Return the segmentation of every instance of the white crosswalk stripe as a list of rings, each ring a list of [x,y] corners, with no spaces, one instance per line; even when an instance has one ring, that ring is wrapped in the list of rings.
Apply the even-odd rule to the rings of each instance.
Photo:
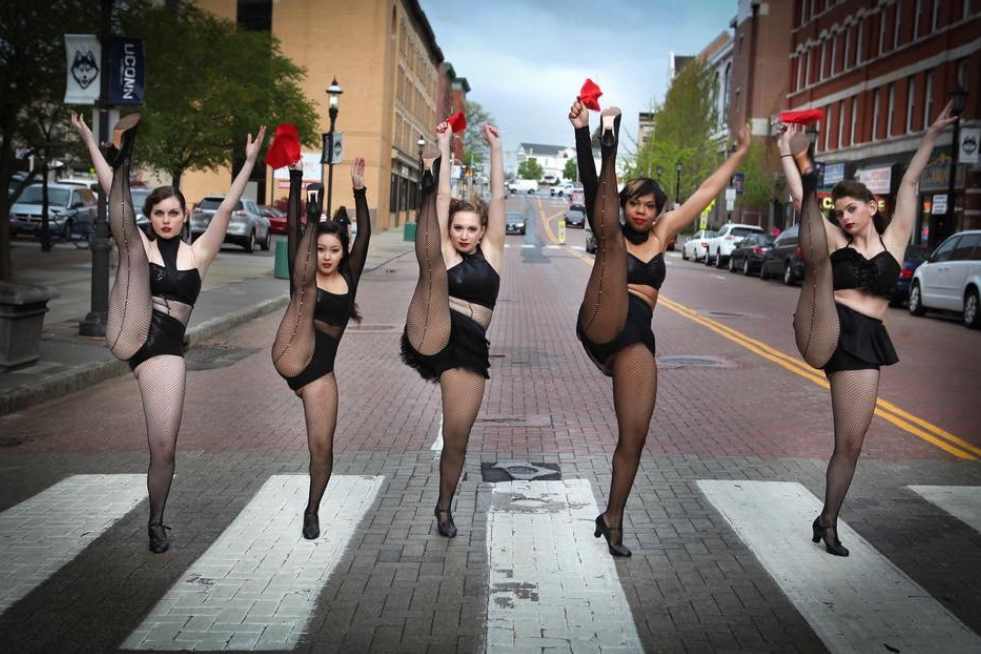
[[[318,596],[343,554],[363,515],[371,508],[385,478],[378,476],[332,476],[319,513],[323,534],[313,542],[301,537],[302,517],[310,481],[306,475],[272,475],[219,538],[183,575],[125,642],[122,649],[267,650],[288,650],[296,645],[316,607]]]
[[[604,541],[592,539],[591,524],[598,512],[588,480],[575,479],[566,481],[510,482],[494,484],[491,509],[488,513],[487,541],[489,577],[487,652],[524,651],[575,652],[596,651],[643,652],[630,609]]]
[[[701,480],[697,484],[709,501],[723,516],[826,645],[831,652],[981,652],[981,639],[840,519],[838,525],[841,540],[850,550],[849,558],[833,557],[809,540],[810,523],[821,510],[821,502],[800,484],[791,482],[731,481]]]
[[[968,525],[977,532],[981,533],[981,487],[975,486],[936,486],[918,485],[908,487],[928,501],[952,515]]]
[[[146,497],[146,476],[141,474],[121,474],[113,475],[95,474],[72,476],[0,514],[0,614],[6,610],[74,558]]]

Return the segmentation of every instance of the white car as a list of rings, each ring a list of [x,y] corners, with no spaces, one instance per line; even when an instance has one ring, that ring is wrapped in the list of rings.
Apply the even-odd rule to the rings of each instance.
[[[525,193],[532,194],[538,191],[539,185],[536,180],[524,179],[516,179],[511,181],[508,186],[508,190],[512,193]]]
[[[688,260],[699,261],[705,256],[707,240],[715,236],[715,232],[708,230],[699,230],[690,238],[686,240],[682,248],[682,256],[684,260]]]
[[[941,243],[927,260],[915,270],[910,290],[909,310],[912,315],[921,315],[928,309],[934,309],[961,312],[964,325],[973,328],[981,328],[981,307],[978,302],[981,291],[981,230],[971,230],[954,234]]]
[[[759,226],[727,223],[721,227],[714,237],[706,240],[707,251],[705,261],[706,265],[714,265],[718,268],[723,267],[734,249],[737,242],[752,234],[765,234],[765,230]]]

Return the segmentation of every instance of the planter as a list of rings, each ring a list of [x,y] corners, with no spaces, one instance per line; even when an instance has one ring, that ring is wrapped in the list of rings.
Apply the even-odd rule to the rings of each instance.
[[[44,315],[47,311],[46,303],[53,295],[44,287],[4,282],[0,282],[0,372],[32,364],[40,358],[39,347]]]

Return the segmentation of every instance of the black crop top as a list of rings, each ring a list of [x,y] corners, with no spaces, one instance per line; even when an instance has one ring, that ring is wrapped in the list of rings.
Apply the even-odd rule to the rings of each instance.
[[[464,301],[484,306],[490,309],[494,308],[500,285],[500,278],[498,274],[484,257],[482,251],[478,248],[474,254],[462,254],[463,260],[447,270],[449,295]]]
[[[179,237],[164,239],[159,237],[155,239],[162,258],[164,262],[164,267],[154,263],[150,263],[150,285],[151,295],[180,302],[193,306],[201,290],[201,278],[197,268],[182,270],[177,270],[177,254],[181,241]]]
[[[832,263],[833,285],[834,290],[858,289],[882,297],[891,298],[895,291],[901,270],[901,266],[887,249],[867,259],[853,247],[847,246],[834,251],[830,257]]]
[[[627,266],[627,280],[628,284],[635,284],[651,286],[656,289],[660,288],[666,276],[666,268],[663,251],[645,263],[628,251]]]
[[[335,294],[318,287],[314,311],[314,319],[338,327],[345,327],[351,315],[353,302],[350,290],[350,282],[345,275],[345,279],[348,283],[349,291],[343,294]]]

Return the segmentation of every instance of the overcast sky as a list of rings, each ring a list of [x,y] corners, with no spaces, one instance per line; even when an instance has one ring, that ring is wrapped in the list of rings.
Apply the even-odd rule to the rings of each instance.
[[[459,76],[466,77],[472,89],[468,97],[482,104],[493,116],[505,137],[505,150],[513,150],[520,141],[570,146],[573,142],[567,112],[585,77],[591,77],[605,92],[600,101],[603,108],[614,103],[624,111],[622,127],[635,137],[638,112],[648,110],[651,99],[662,100],[667,84],[669,53],[695,54],[727,27],[737,10],[737,0],[569,0],[564,2],[520,0],[420,0],[444,54]]]

